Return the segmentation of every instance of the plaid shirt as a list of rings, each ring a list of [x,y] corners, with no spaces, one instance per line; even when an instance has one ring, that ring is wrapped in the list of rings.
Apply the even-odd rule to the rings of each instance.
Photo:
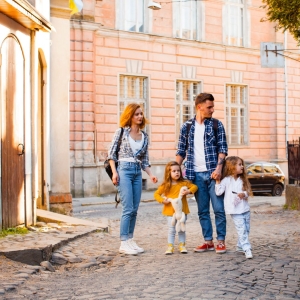
[[[112,143],[108,152],[108,160],[112,159],[117,163],[118,159],[125,158],[132,158],[132,157],[138,162],[140,162],[141,166],[141,167],[144,171],[146,167],[150,167],[151,166],[149,161],[148,148],[148,134],[143,131],[142,131],[144,135],[144,143],[141,149],[134,155],[128,138],[130,133],[131,128],[129,127],[125,127],[124,129],[122,138],[119,151],[117,155],[117,152],[116,152],[119,139],[121,132],[121,128],[117,129],[114,135]]]
[[[213,126],[213,118],[204,120],[205,129],[204,136],[204,146],[206,165],[207,170],[211,174],[216,168],[218,160],[218,154],[221,153],[227,154],[228,149],[226,139],[225,131],[222,123],[218,119],[218,128],[217,135],[218,141],[216,141]],[[175,155],[180,155],[184,160],[187,152],[186,176],[189,180],[193,180],[195,178],[194,165],[194,142],[195,124],[196,120],[193,118],[183,124],[181,128],[180,133],[178,144],[178,149]],[[188,139],[188,149],[186,149],[187,143],[186,139],[187,137],[187,123],[192,124],[190,128]]]

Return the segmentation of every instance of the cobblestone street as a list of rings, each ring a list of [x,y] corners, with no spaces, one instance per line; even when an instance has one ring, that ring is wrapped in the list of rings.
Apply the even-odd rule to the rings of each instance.
[[[27,277],[17,276],[23,266],[7,259],[2,259],[0,290],[6,290],[0,296],[4,299],[157,299],[296,299],[300,299],[300,211],[288,211],[279,206],[262,205],[252,208],[250,240],[252,244],[254,259],[246,260],[244,254],[235,252],[236,234],[230,217],[227,218],[227,253],[222,255],[213,252],[205,253],[194,253],[193,248],[202,242],[197,214],[196,202],[188,200],[191,211],[187,223],[187,244],[188,254],[184,255],[176,251],[174,255],[164,256],[167,244],[167,230],[166,219],[161,214],[161,207],[157,202],[141,203],[139,212],[135,238],[138,244],[145,249],[145,253],[135,256],[127,256],[118,254],[119,240],[119,219],[122,207],[115,209],[113,205],[101,205],[77,214],[81,218],[88,218],[95,221],[101,217],[109,217],[111,224],[111,233],[95,232],[74,241],[56,251],[53,257],[57,261],[54,265],[56,272],[43,271],[33,267],[34,272],[27,272]],[[24,282],[16,288],[4,289],[17,280]]]

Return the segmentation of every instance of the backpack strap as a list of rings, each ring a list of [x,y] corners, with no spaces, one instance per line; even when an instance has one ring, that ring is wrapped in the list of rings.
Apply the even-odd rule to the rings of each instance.
[[[186,150],[188,150],[188,142],[189,134],[192,124],[193,119],[190,119],[187,124],[187,128],[186,141]]]
[[[118,155],[118,151],[119,153],[122,138],[124,130],[123,126],[122,128],[121,126],[121,133],[118,140],[117,149],[116,147],[117,157]]]
[[[116,151],[117,152],[117,156],[118,158],[118,153],[120,149],[121,142],[124,130],[123,126],[122,128],[121,126],[121,133],[119,137]],[[118,204],[119,204],[121,199],[120,200],[120,196],[118,199],[118,191],[117,189],[115,196],[115,208],[117,208]]]
[[[213,128],[216,141],[218,141],[218,119],[214,119],[213,117]]]

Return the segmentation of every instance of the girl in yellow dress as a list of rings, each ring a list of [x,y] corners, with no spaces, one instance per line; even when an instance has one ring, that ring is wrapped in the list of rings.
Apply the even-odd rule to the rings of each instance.
[[[176,224],[172,225],[172,218],[174,211],[171,202],[168,198],[178,198],[181,187],[185,186],[189,189],[184,192],[182,199],[182,210],[186,215],[190,213],[186,197],[187,194],[192,194],[197,191],[198,187],[187,180],[183,178],[181,168],[177,162],[173,161],[167,164],[165,169],[164,180],[154,194],[154,197],[158,202],[163,204],[162,214],[167,216],[168,222],[168,247],[165,254],[174,254],[174,248],[175,236],[176,232],[175,227]],[[186,247],[185,246],[186,236],[185,232],[180,231],[178,232],[179,246],[179,251],[184,254],[187,253]]]

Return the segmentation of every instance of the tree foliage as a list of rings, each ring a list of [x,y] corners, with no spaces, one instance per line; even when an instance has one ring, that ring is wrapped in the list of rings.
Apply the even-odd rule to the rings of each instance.
[[[300,0],[262,0],[263,4],[264,2],[263,8],[267,9],[267,17],[261,21],[269,21],[276,22],[276,29],[279,30],[279,29],[288,30],[300,44]]]

